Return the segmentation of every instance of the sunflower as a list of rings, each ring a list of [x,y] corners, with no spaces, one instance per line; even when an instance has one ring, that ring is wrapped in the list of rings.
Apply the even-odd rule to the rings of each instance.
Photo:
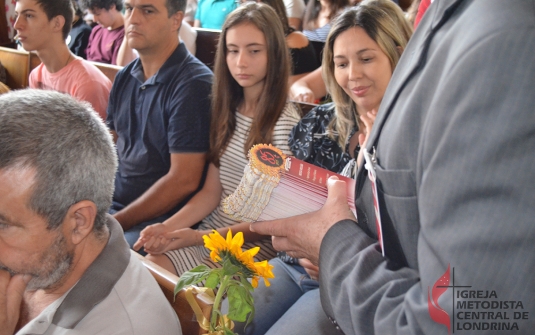
[[[205,247],[210,250],[210,258],[221,265],[221,267],[211,268],[204,264],[199,265],[193,269],[182,274],[177,282],[174,292],[175,296],[185,286],[195,285],[204,281],[207,288],[217,290],[210,315],[208,334],[235,334],[231,331],[232,325],[226,321],[231,320],[250,323],[254,314],[254,302],[251,291],[258,286],[259,279],[263,278],[266,286],[270,286],[268,279],[274,278],[273,267],[265,260],[261,262],[255,262],[254,258],[261,248],[255,247],[243,252],[242,247],[244,243],[243,233],[239,232],[233,237],[230,228],[225,239],[215,229],[210,234],[203,236]],[[221,308],[222,300],[226,295],[228,299],[228,314],[221,314]],[[249,284],[248,279],[252,280]]]
[[[236,235],[232,236],[232,231],[229,229],[225,240],[215,229],[212,233],[203,236],[205,247],[210,250],[210,257],[215,262],[223,263],[226,258],[233,264],[241,267],[243,273],[252,278],[252,283],[253,287],[257,287],[260,276],[263,278],[267,287],[269,284],[268,278],[274,278],[272,271],[273,266],[266,261],[259,262],[255,262],[254,258],[261,248],[255,247],[246,251],[241,250],[244,243],[243,233],[239,231]]]

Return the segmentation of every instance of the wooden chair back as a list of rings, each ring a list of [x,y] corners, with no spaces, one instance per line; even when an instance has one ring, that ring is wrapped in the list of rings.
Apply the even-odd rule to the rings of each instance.
[[[10,90],[8,86],[1,82],[0,83],[0,95],[5,94],[3,93],[8,93]]]
[[[96,66],[105,76],[109,78],[112,83],[114,82],[115,77],[119,70],[120,70],[124,67],[121,66],[108,64],[103,63],[90,61],[89,63],[90,63]]]
[[[7,86],[13,89],[19,89],[28,87],[29,76],[30,66],[29,68],[30,60],[30,56],[28,52],[24,51],[20,51],[12,48],[0,47],[0,61],[6,70]]]
[[[144,265],[154,277],[179,318],[183,334],[194,335],[206,333],[199,325],[192,309],[186,299],[185,294],[185,289],[181,290],[174,298],[174,289],[178,280],[178,277],[156,264],[145,258],[137,253],[132,251],[141,261]],[[209,306],[200,299],[195,299],[201,308],[205,308]]]
[[[220,30],[200,28],[193,28],[197,31],[196,46],[196,57],[210,68],[213,69],[215,59],[215,55],[217,48],[221,31]]]

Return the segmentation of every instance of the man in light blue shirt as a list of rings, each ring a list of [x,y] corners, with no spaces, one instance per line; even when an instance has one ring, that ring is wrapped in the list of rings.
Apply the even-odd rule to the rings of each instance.
[[[198,7],[195,16],[194,26],[199,27],[211,29],[221,29],[223,25],[228,14],[236,8],[238,4],[236,0],[200,0],[198,3]]]

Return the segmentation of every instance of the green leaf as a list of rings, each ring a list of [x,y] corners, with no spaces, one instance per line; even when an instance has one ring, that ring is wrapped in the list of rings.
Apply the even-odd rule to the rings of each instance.
[[[237,274],[241,269],[242,268],[238,266],[233,264],[229,258],[225,258],[222,265],[224,274],[225,275],[233,276]]]
[[[247,278],[244,278],[240,276],[240,281],[242,285],[250,291],[252,292],[254,289],[254,288],[250,282]]]
[[[231,330],[227,328],[225,328],[224,331],[224,335],[236,335],[236,333],[235,333]]]
[[[253,308],[252,310],[249,314],[249,315],[247,319],[247,321],[244,327],[244,329],[247,328],[248,325],[251,324],[254,318],[255,313],[254,306],[253,304]]]
[[[236,321],[243,322],[247,319],[247,316],[254,308],[252,304],[251,294],[245,287],[232,285],[227,292],[229,307],[228,317],[232,320]]]
[[[212,288],[210,289],[215,289],[220,282],[220,276],[219,271],[212,271],[207,278],[205,282],[205,287]]]
[[[194,285],[202,281],[207,278],[211,270],[208,266],[204,265],[199,265],[193,269],[182,274],[179,279],[175,287],[174,292],[175,296],[181,289],[187,286]]]

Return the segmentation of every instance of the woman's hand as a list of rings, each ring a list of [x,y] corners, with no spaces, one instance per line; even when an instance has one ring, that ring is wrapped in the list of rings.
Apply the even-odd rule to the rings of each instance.
[[[365,115],[361,115],[360,118],[364,124],[365,128],[364,133],[361,132],[358,137],[360,148],[356,163],[359,167],[362,161],[364,150],[366,145],[374,123],[377,115],[377,110],[371,110],[373,111],[368,111]]]
[[[315,265],[309,260],[305,258],[302,258],[297,261],[299,261],[299,265],[301,265],[312,279],[317,280],[318,280],[319,276],[319,267]]]
[[[164,234],[167,233],[167,228],[164,224],[160,223],[156,223],[146,227],[141,232],[138,241],[133,245],[133,249],[137,251],[143,246],[146,250],[154,245],[156,248],[160,242],[161,244],[161,239],[164,238]]]
[[[205,232],[189,228],[184,228],[169,232],[165,233],[164,235],[159,237],[154,243],[145,246],[145,251],[150,254],[154,255],[163,253],[169,251],[183,248],[196,245],[202,245],[203,241],[202,237]]]
[[[302,85],[300,85],[296,82],[295,84],[291,86],[290,91],[290,98],[292,101],[308,103],[315,103],[316,98],[313,92],[309,87]]]
[[[188,228],[183,228],[185,229],[180,229],[166,234],[165,237],[173,241],[170,243],[175,247],[172,249],[178,249],[191,246],[198,245],[203,245],[203,240],[202,236],[205,235],[205,232],[194,229]]]

